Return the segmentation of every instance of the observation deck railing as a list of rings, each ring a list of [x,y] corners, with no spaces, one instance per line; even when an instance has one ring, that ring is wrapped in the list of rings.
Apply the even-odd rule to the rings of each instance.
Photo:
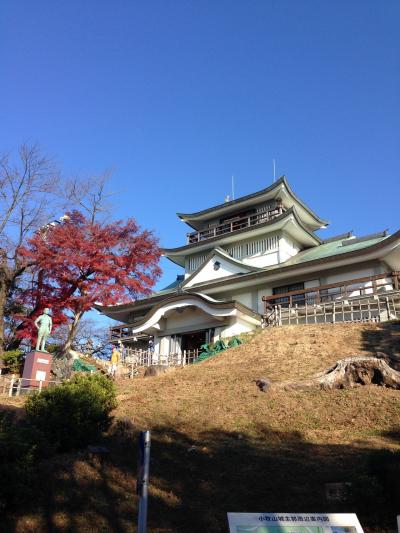
[[[400,277],[399,272],[391,272],[373,276],[354,279],[338,283],[330,284],[263,297],[264,305],[264,326],[277,326],[287,324],[298,324],[357,321],[383,321],[400,318]]]
[[[244,217],[237,217],[216,226],[199,231],[193,232],[187,234],[188,244],[194,244],[201,241],[220,236],[231,233],[235,231],[263,223],[273,219],[281,215],[286,210],[281,206],[267,210],[263,212]]]

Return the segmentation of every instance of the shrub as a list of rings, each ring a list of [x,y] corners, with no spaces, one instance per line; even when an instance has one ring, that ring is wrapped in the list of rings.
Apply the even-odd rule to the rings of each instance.
[[[108,429],[112,421],[110,413],[116,406],[116,397],[114,385],[110,379],[100,374],[93,375],[76,375],[71,380],[53,388],[48,388],[28,398],[25,407],[27,414],[27,422],[42,433],[49,442],[58,451],[67,451],[85,446],[98,440],[103,432]]]
[[[17,506],[22,500],[32,496],[32,488],[34,487],[35,467],[37,461],[51,453],[46,442],[44,442],[40,433],[22,422],[16,422],[8,417],[4,413],[0,413],[0,512],[9,506]]]
[[[23,352],[17,349],[18,350],[12,350],[4,352],[2,359],[7,370],[11,373],[17,373],[19,372],[24,359],[24,355]]]

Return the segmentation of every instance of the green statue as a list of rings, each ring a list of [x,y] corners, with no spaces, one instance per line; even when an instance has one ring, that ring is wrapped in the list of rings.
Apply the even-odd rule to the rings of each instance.
[[[50,315],[50,308],[45,308],[42,315],[37,318],[34,323],[38,330],[38,337],[36,346],[36,350],[41,351],[46,351],[45,346],[47,338],[50,334],[52,329],[52,319]]]

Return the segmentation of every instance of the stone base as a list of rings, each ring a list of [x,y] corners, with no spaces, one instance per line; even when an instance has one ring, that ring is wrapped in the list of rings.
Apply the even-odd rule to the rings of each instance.
[[[26,355],[22,379],[22,387],[37,388],[46,387],[51,379],[52,357],[51,353],[35,350]]]

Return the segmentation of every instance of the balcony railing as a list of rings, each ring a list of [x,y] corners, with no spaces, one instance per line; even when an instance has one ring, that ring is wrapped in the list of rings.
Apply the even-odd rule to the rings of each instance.
[[[301,307],[311,305],[315,305],[362,296],[371,296],[389,291],[398,291],[400,287],[400,272],[390,272],[383,274],[349,280],[337,283],[322,285],[305,289],[292,291],[263,297],[265,316],[269,316],[276,305],[284,308]]]
[[[133,329],[138,327],[135,322],[131,324],[125,324],[121,325],[113,326],[109,328],[109,339],[111,343],[121,340],[128,339],[132,340],[133,338],[142,340],[145,339],[145,342],[148,342],[148,336],[141,334],[133,333]]]
[[[238,217],[223,223],[207,229],[190,233],[187,234],[188,244],[194,244],[201,241],[220,236],[242,229],[266,222],[279,216],[286,210],[280,206],[273,209],[268,210],[264,212],[244,217]]]
[[[263,327],[280,326],[285,325],[318,324],[342,322],[384,322],[392,320],[398,320],[400,317],[400,290],[390,290],[392,291],[382,292],[377,294],[352,297],[348,299],[338,299],[309,305],[306,300],[304,305],[300,306],[296,304],[292,306],[274,305],[264,317],[263,323]]]

